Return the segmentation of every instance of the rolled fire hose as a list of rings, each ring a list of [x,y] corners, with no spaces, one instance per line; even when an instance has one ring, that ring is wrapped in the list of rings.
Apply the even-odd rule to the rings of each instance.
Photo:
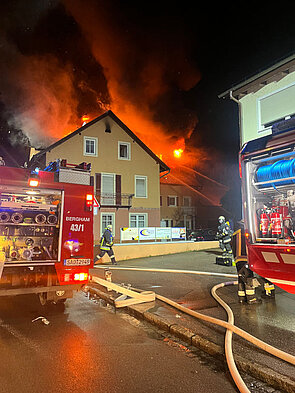
[[[237,285],[237,281],[232,282],[228,282],[217,284],[212,288],[211,293],[215,299],[226,311],[228,315],[228,322],[208,316],[187,308],[163,296],[156,294],[156,298],[185,313],[192,316],[210,323],[218,325],[227,329],[225,340],[225,349],[226,357],[229,369],[235,383],[241,393],[251,393],[240,376],[240,375],[235,364],[232,351],[232,334],[233,332],[253,344],[274,356],[279,358],[295,366],[295,356],[278,349],[255,337],[234,325],[234,317],[231,308],[216,294],[216,290],[224,286],[231,285]],[[141,270],[169,272],[186,273],[189,271],[184,270],[154,269],[135,269],[137,270]],[[189,272],[191,273],[202,275],[217,275],[209,272],[191,271]],[[120,268],[117,270],[124,270]],[[218,274],[221,276],[224,274]]]

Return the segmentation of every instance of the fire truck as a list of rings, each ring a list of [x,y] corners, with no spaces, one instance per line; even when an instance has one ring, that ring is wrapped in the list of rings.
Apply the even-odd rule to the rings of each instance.
[[[20,295],[34,293],[38,295],[43,306],[48,302],[63,302],[68,298],[73,296],[73,291],[80,289],[89,280],[89,270],[93,265],[93,179],[90,174],[90,165],[85,163],[78,165],[69,164],[64,160],[58,160],[49,164],[44,170],[19,168],[0,166],[0,296]]]
[[[240,171],[242,182],[242,196],[249,265],[253,271],[290,293],[295,293],[295,119],[293,118],[272,125],[272,134],[264,137],[247,142],[243,147],[240,153]]]

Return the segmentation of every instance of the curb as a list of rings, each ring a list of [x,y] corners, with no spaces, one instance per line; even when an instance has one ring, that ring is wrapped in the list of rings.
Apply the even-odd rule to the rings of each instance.
[[[210,341],[205,339],[186,327],[176,324],[171,324],[164,318],[151,313],[147,311],[142,312],[132,306],[127,306],[126,309],[129,314],[144,320],[156,326],[161,329],[170,333],[188,344],[197,348],[222,361],[226,362],[225,355],[223,347]],[[286,376],[281,374],[258,363],[243,358],[239,355],[234,355],[236,364],[239,370],[259,379],[276,389],[278,389],[288,393],[295,393],[295,381]]]
[[[190,345],[195,347],[224,362],[226,362],[224,347],[214,343],[200,336],[193,331],[181,325],[170,323],[164,318],[147,311],[141,311],[136,308],[136,306],[126,306],[125,309],[129,315],[148,322],[162,330],[168,332],[172,335],[180,339]],[[275,388],[287,393],[295,393],[295,381],[286,376],[264,366],[251,360],[251,361],[241,357],[240,355],[234,354],[235,362],[239,370],[248,374],[262,381]],[[114,300],[111,295],[101,291],[97,288],[92,288],[88,287],[89,291],[96,294],[107,302],[114,305]]]

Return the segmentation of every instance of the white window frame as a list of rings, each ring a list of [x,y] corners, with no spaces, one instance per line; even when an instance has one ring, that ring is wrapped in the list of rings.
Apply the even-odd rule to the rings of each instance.
[[[121,160],[125,160],[130,161],[131,159],[131,146],[130,142],[128,142],[118,141],[118,159]],[[120,154],[120,146],[123,145],[127,146],[127,157],[121,157]]]
[[[98,155],[98,139],[99,138],[95,137],[84,136],[83,143],[83,154],[84,156],[88,156],[97,157]],[[94,141],[94,153],[87,153],[86,150],[86,141]]]
[[[168,207],[177,207],[177,196],[175,195],[168,195],[169,200],[170,198],[174,198],[175,202],[175,204],[170,204],[170,199],[169,202]]]
[[[183,196],[183,206],[186,207],[191,207],[191,196]],[[185,199],[188,200],[188,205],[185,204]]]
[[[129,227],[131,227],[131,216],[144,216],[144,222],[145,222],[143,226],[139,226],[141,228],[144,227],[148,227],[148,213],[137,213],[131,212],[133,213],[129,213]],[[136,222],[138,224],[138,219],[137,217]],[[135,228],[138,228],[138,226],[137,227]]]
[[[100,216],[100,231],[101,235],[102,235],[106,227],[104,226],[103,225],[103,216],[112,216],[112,233],[114,237],[115,235],[115,213],[111,212],[102,212]]]
[[[114,193],[113,191],[114,196],[112,200],[111,197],[109,201],[110,203],[107,204],[111,205],[115,205],[116,197],[116,174],[112,173],[103,173],[105,172],[101,173],[101,192],[102,195],[101,198],[102,201],[104,197],[103,194],[106,193],[104,189],[103,188],[103,177],[106,176],[112,176],[113,178],[113,187]]]
[[[294,86],[295,82],[288,84],[288,85],[276,90],[257,98],[256,106],[257,114],[257,130],[258,134],[268,131],[271,131],[272,126],[266,127],[262,124],[261,123],[261,102],[262,100],[278,93],[289,88]],[[283,118],[283,116],[279,119],[277,119],[278,121]],[[286,114],[285,119],[289,117]],[[275,119],[274,122],[276,121]]]
[[[141,198],[145,199],[148,198],[148,180],[147,176],[141,175],[135,175],[135,198]],[[139,179],[144,179],[145,181],[145,196],[138,196],[137,193],[136,181]]]

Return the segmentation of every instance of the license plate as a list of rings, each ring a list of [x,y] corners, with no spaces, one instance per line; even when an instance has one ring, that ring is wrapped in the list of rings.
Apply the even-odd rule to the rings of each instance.
[[[72,258],[74,259],[65,259],[64,261],[64,265],[69,266],[75,266],[90,265],[91,260],[89,259],[78,259]]]

